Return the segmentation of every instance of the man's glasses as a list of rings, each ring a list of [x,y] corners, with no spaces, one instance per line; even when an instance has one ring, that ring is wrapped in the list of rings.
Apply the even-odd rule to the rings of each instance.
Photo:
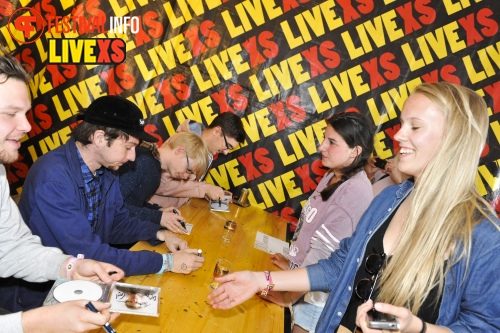
[[[190,167],[190,164],[189,159],[186,151],[185,155],[186,153],[187,167],[187,173],[189,174],[193,174],[193,172]]]
[[[357,284],[355,288],[356,295],[365,302],[371,298],[372,294],[377,282],[382,269],[386,264],[386,255],[375,253],[368,256],[365,261],[365,268],[369,274],[373,274],[371,278],[364,278],[360,280]]]
[[[231,147],[233,146],[229,144],[225,135],[224,131],[223,131],[221,127],[221,132],[223,136],[225,144],[227,150],[231,150],[235,147]]]

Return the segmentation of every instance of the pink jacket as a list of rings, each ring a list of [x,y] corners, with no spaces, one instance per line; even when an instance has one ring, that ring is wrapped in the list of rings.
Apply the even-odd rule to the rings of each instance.
[[[204,198],[206,193],[205,186],[205,182],[200,182],[196,180],[179,180],[171,178],[170,174],[166,172],[162,172],[160,184],[154,195],[150,198],[149,202],[152,203],[157,204],[162,207],[180,207],[188,201],[191,197]]]

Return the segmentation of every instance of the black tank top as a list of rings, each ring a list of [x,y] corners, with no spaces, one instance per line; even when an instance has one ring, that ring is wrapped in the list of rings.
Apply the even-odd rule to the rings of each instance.
[[[366,270],[365,265],[366,258],[370,255],[374,253],[382,254],[385,253],[383,245],[383,238],[388,227],[397,210],[396,208],[386,221],[381,225],[368,242],[364,253],[362,262],[356,274],[353,285],[353,290],[349,304],[339,325],[343,326],[353,332],[356,327],[356,316],[358,306],[362,304],[363,300],[358,297],[354,289],[359,281],[364,278],[372,279],[372,275]],[[425,322],[434,324],[439,316],[439,309],[441,302],[441,296],[439,299],[437,305],[432,301],[436,299],[438,288],[437,286],[430,291],[430,293],[419,310],[418,317],[422,318]],[[375,288],[370,299],[376,300],[378,293]],[[334,331],[337,332],[338,328]]]

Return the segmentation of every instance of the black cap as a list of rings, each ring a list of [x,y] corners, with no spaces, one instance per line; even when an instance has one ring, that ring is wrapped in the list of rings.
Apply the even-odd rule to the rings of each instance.
[[[89,106],[84,113],[77,116],[77,120],[82,120],[91,124],[113,128],[121,130],[126,133],[141,140],[151,142],[157,142],[158,139],[146,133],[144,130],[145,121],[142,117],[142,113],[138,107],[135,104],[124,98],[119,96],[102,96],[93,101]]]

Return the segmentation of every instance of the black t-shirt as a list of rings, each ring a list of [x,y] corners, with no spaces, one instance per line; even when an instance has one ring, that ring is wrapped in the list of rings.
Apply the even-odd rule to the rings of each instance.
[[[388,219],[381,225],[368,242],[364,253],[362,262],[356,274],[353,285],[353,289],[351,299],[343,317],[339,325],[352,331],[353,333],[356,327],[356,319],[357,309],[364,301],[356,295],[355,288],[359,281],[365,278],[370,279],[374,276],[369,273],[365,267],[366,258],[374,253],[381,254],[385,253],[383,245],[383,238],[388,227],[397,210],[396,208]],[[441,303],[441,296],[436,307],[433,301],[436,297],[438,290],[437,286],[432,289],[429,295],[419,310],[418,317],[422,318],[425,322],[434,324],[438,318],[439,312],[439,307]],[[378,293],[376,287],[372,294],[371,299],[376,300]],[[334,331],[337,332],[338,328]]]

